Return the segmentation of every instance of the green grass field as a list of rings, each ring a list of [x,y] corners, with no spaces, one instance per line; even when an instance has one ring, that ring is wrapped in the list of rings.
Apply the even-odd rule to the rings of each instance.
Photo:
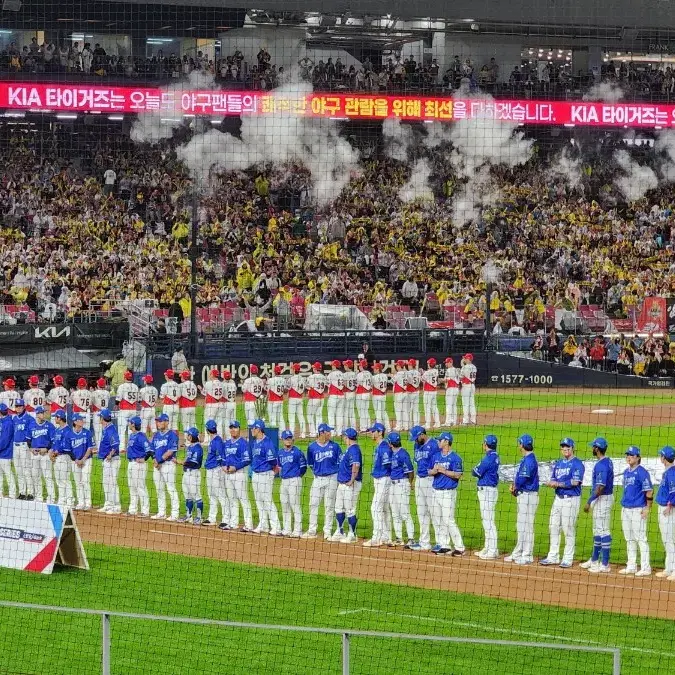
[[[159,553],[86,544],[91,571],[59,570],[47,577],[0,569],[0,600],[226,620],[561,643],[623,648],[624,672],[642,672],[675,657],[671,622],[605,612],[599,597],[597,611],[571,610],[448,592],[417,589]],[[334,636],[254,631],[113,619],[113,673],[340,673],[340,640]],[[472,673],[476,672],[535,673],[611,673],[611,656],[535,649],[396,641],[390,639],[354,638],[351,649],[352,673]],[[1,608],[0,673],[95,673],[100,664],[100,622],[97,618]],[[468,470],[481,458],[481,438],[488,432],[499,435],[502,463],[515,463],[519,458],[514,438],[526,430],[534,435],[540,460],[556,459],[561,436],[572,435],[583,458],[590,456],[586,444],[599,433],[609,438],[611,456],[621,455],[627,444],[640,444],[644,454],[654,456],[659,447],[674,440],[675,426],[649,427],[637,418],[634,427],[623,428],[539,422],[528,427],[520,423],[457,429],[454,443]],[[642,403],[641,396],[551,396],[546,392],[489,392],[478,397],[479,411],[558,405],[562,402],[582,402],[612,408]],[[460,488],[457,517],[468,548],[481,548],[482,535],[474,482],[467,474]],[[501,550],[507,551],[515,544],[515,502],[502,485],[498,510]],[[544,556],[548,548],[547,524],[552,495],[544,489],[537,517],[536,553]],[[359,535],[366,536],[371,530],[369,507],[373,484],[365,477],[359,510]],[[587,557],[591,543],[590,518],[581,514],[577,538],[577,558]],[[649,524],[653,565],[661,566],[664,554],[654,513]],[[613,563],[625,558],[618,511],[615,507]],[[102,502],[101,467],[96,463],[93,477],[94,503]],[[645,405],[671,401],[663,392],[647,392]],[[370,470],[371,440],[362,440],[366,473]],[[125,471],[120,472],[124,506],[128,503]],[[303,500],[305,525],[310,478],[306,478]]]

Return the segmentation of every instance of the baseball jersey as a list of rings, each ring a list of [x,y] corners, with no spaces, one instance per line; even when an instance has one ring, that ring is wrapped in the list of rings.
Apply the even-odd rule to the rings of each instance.
[[[437,391],[439,378],[439,373],[437,368],[430,368],[423,372],[421,378],[422,382],[424,391],[429,391],[433,392]]]
[[[129,461],[133,461],[137,459],[141,459],[145,460],[152,456],[152,450],[149,442],[145,434],[141,432],[134,432],[129,435],[127,450],[127,457]]]
[[[344,388],[345,394],[350,395],[356,393],[357,383],[357,375],[353,370],[349,370],[344,372],[343,376],[344,384]]]
[[[54,426],[51,422],[47,421],[40,423],[36,421],[29,427],[29,432],[28,439],[31,450],[49,449],[51,446],[52,438],[55,430]]]
[[[407,371],[407,391],[410,393],[414,393],[418,391],[420,386],[421,379],[420,374],[418,369],[414,369]]]
[[[235,383],[231,381],[226,381],[222,383],[223,393],[223,397],[224,401],[231,403],[236,401],[236,392],[237,388]]]
[[[519,494],[523,492],[538,492],[539,487],[538,464],[534,453],[527,453],[521,460],[514,479],[515,493]]]
[[[252,376],[243,381],[241,388],[245,402],[255,402],[262,396],[264,388],[264,384],[261,378],[257,376]]]
[[[289,399],[302,399],[305,391],[306,385],[304,377],[295,373],[287,380],[288,395]]]
[[[460,379],[460,370],[453,366],[452,366],[445,369],[445,375],[444,373],[445,383],[446,389],[454,389],[459,387]]]
[[[69,400],[69,393],[63,386],[56,386],[50,390],[47,399],[50,405],[50,411],[53,415],[57,411],[61,410],[65,411]]]
[[[459,455],[452,450],[446,455],[440,450],[432,456],[432,467],[437,465],[446,470],[456,472],[463,473],[463,464]],[[456,489],[459,483],[458,479],[450,477],[444,474],[435,474],[433,478],[432,488],[439,490],[443,490]]]
[[[196,407],[196,402],[198,391],[195,383],[191,380],[186,380],[179,385],[180,396],[179,401],[179,406],[182,408],[192,408]]]
[[[271,440],[264,435],[261,439],[257,439],[252,442],[251,451],[251,458],[252,471],[255,473],[262,473],[272,471],[277,464],[277,453]]]
[[[307,452],[307,461],[315,476],[327,476],[337,474],[341,450],[339,445],[335,441],[329,440],[326,444],[322,444],[317,441],[312,442],[308,447]]]
[[[124,382],[117,387],[116,397],[120,410],[136,410],[138,399],[139,401],[139,388],[135,383],[129,382]]]
[[[268,391],[267,396],[269,402],[283,402],[285,390],[285,379],[280,376],[272,376],[267,383]]]
[[[278,454],[278,459],[280,467],[280,477],[284,479],[301,477],[306,473],[307,467],[307,462],[302,452],[297,446],[294,445],[290,448],[281,448]]]
[[[118,434],[115,424],[109,423],[103,430],[98,449],[98,459],[105,460],[110,454],[114,457],[119,455],[119,449],[120,443]]]
[[[393,392],[394,394],[407,392],[408,373],[402,370],[395,373],[392,378],[393,386]]]
[[[64,423],[63,426],[59,426],[55,425],[55,429],[52,440],[52,445],[51,450],[55,452],[59,455],[65,455],[74,459],[70,445],[69,437],[71,429]]]
[[[675,506],[675,467],[671,466],[663,474],[655,500],[657,504],[664,507],[668,505]]]
[[[460,378],[462,385],[470,385],[475,383],[477,372],[477,370],[473,363],[467,363],[461,367],[460,372]]]
[[[191,444],[186,447],[186,458],[183,464],[183,471],[196,470],[201,468],[203,460],[203,449],[201,444],[197,442]]]
[[[624,471],[623,478],[623,493],[621,501],[621,506],[625,508],[642,508],[646,506],[647,502],[645,493],[652,490],[652,483],[650,475],[646,469],[639,464],[634,469],[628,468]]]
[[[18,391],[14,389],[8,389],[0,392],[0,403],[4,403],[9,409],[11,414],[15,414],[16,405],[16,401],[21,397]]]
[[[155,386],[150,385],[146,385],[139,390],[139,397],[141,404],[141,409],[155,409],[157,403],[158,397],[158,391]]]
[[[308,397],[311,399],[322,399],[328,385],[326,376],[321,373],[313,373],[307,377],[307,383]]]
[[[387,392],[389,378],[386,374],[382,373],[377,373],[372,376],[372,396],[385,396]]]
[[[374,450],[373,461],[373,467],[371,471],[371,476],[374,478],[378,478],[389,477],[391,470],[391,457],[392,455],[391,448],[387,442],[388,441],[382,440]]]
[[[591,494],[589,498],[589,503],[593,502],[596,487],[600,485],[604,486],[603,495],[609,495],[613,494],[614,488],[614,470],[612,460],[604,456],[593,465],[592,478]]]
[[[369,371],[361,371],[356,376],[356,391],[357,395],[366,395],[371,394],[373,387],[373,377]]]
[[[327,374],[328,390],[328,396],[343,396],[344,392],[344,373],[338,370],[333,370]]]
[[[576,457],[573,457],[568,460],[564,459],[557,460],[554,464],[551,480],[562,483],[563,487],[554,488],[557,497],[573,497],[580,496],[582,487],[582,482],[585,469],[582,461]],[[577,485],[572,484],[578,481]]]
[[[73,406],[73,413],[84,413],[89,412],[91,404],[91,392],[86,388],[84,389],[77,389],[73,392],[71,397]]]
[[[499,480],[499,474],[500,458],[496,451],[490,449],[485,455],[479,464],[472,469],[472,475],[478,478],[477,487],[497,487]]]
[[[223,440],[218,434],[209,441],[205,463],[204,462],[205,469],[210,470],[215,469],[223,465],[222,462],[224,454],[223,447]]]
[[[109,409],[110,393],[107,389],[100,389],[96,388],[92,393],[91,404],[91,410],[94,412],[99,412],[104,409]]]
[[[224,391],[223,382],[218,379],[207,380],[203,388],[205,399],[205,405],[211,405],[222,403],[224,396]]]
[[[178,450],[179,441],[178,434],[172,430],[168,430],[164,432],[157,431],[153,436],[150,442],[155,461],[160,465],[166,462],[171,462],[175,457]],[[172,453],[166,460],[163,456],[166,452]]]
[[[81,460],[89,449],[95,447],[92,435],[90,430],[83,428],[79,433],[72,429],[68,439],[71,453],[71,457],[75,460]]]
[[[398,448],[393,450],[392,449],[391,466],[391,472],[390,477],[392,481],[397,481],[403,479],[409,474],[414,473],[413,465],[408,452],[403,448]]]
[[[352,468],[354,464],[359,464],[358,472],[355,480],[361,482],[363,470],[362,453],[359,444],[351,444],[340,456],[338,467],[338,474],[337,476],[338,482],[344,484],[350,482],[352,475]]]
[[[428,477],[428,472],[431,467],[432,469],[432,458],[440,449],[437,441],[433,438],[428,438],[426,442],[421,445],[415,443],[414,455],[414,459],[417,464],[417,473],[418,477],[423,478]]]
[[[15,415],[11,417],[13,424],[13,443],[26,443],[29,435],[31,426],[33,422],[33,418],[25,412],[20,415]]]
[[[37,407],[45,405],[46,399],[46,394],[42,389],[36,388],[32,388],[25,391],[23,397],[28,412],[34,412]]]
[[[159,395],[164,405],[178,405],[180,394],[180,389],[179,384],[172,380],[170,381],[165,381],[161,386]]]
[[[229,439],[223,442],[221,462],[222,466],[229,466],[237,470],[241,469],[251,464],[251,455],[248,442],[241,435],[237,440]]]
[[[9,415],[0,417],[0,459],[13,459],[13,439],[14,429],[12,419]]]

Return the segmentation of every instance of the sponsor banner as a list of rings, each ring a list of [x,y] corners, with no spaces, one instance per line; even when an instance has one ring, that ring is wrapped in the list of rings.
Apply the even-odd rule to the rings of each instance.
[[[665,333],[668,328],[668,319],[667,302],[666,298],[649,296],[645,298],[641,311],[637,319],[636,324],[637,332],[644,333]]]
[[[115,322],[97,322],[77,324],[25,324],[10,326],[0,326],[0,344],[27,345],[42,345],[71,344],[76,347],[95,348],[105,348],[119,346],[129,337],[129,325],[127,321],[117,321]]]
[[[675,333],[675,297],[670,297],[666,299],[667,315],[667,325],[668,333],[672,334]]]
[[[326,94],[318,92],[278,95],[264,92],[178,89],[167,91],[158,88],[0,82],[0,108],[39,112],[56,111],[114,113],[156,113],[167,117],[189,115],[220,116],[285,115],[343,119],[378,119],[395,118],[407,120],[449,122],[467,119],[479,119],[525,124],[660,128],[675,127],[675,105],[640,103],[610,103],[575,101],[481,100],[418,96],[385,96],[369,94]]]

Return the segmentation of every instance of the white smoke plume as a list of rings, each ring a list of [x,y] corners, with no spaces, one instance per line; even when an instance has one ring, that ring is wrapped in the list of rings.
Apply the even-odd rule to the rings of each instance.
[[[429,200],[434,198],[433,192],[429,186],[428,181],[431,174],[431,168],[426,158],[423,158],[418,160],[412,168],[411,177],[403,186],[398,194],[399,198],[404,202],[410,202],[419,199]]]
[[[664,182],[670,183],[675,181],[675,132],[670,130],[666,130],[658,133],[655,140],[654,149],[657,156],[663,157],[665,154],[665,158],[661,159],[659,167]]]
[[[408,152],[414,142],[413,132],[410,125],[402,125],[399,118],[387,118],[382,125],[382,132],[384,139],[385,154],[389,157],[396,160],[404,162],[408,161]]]
[[[614,153],[614,159],[623,171],[625,175],[616,179],[616,185],[628,202],[642,198],[648,190],[655,189],[658,185],[658,180],[656,174],[650,167],[639,164],[632,159],[627,151],[620,150]]]
[[[610,82],[602,82],[594,85],[590,88],[583,98],[584,101],[599,101],[609,103],[616,103],[624,98],[624,93],[620,86]]]
[[[557,180],[561,177],[570,188],[575,188],[582,182],[583,174],[583,167],[579,158],[574,157],[566,147],[556,158],[554,163],[548,171],[551,180]]]
[[[476,222],[480,219],[482,208],[496,204],[501,196],[501,192],[492,178],[489,165],[482,165],[469,180],[458,189],[453,198],[452,209],[452,217],[455,225],[463,225],[471,221]]]

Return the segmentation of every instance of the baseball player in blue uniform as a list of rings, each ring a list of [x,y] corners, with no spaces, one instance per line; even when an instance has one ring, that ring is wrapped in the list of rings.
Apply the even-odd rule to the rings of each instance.
[[[626,575],[634,574],[641,577],[651,575],[650,550],[647,535],[647,524],[653,497],[653,488],[650,475],[646,469],[640,465],[641,459],[641,453],[638,446],[629,446],[625,454],[628,466],[623,475],[623,487],[621,519],[623,532],[627,545],[627,566],[618,573]],[[639,547],[640,553],[640,569],[637,568],[637,553]]]
[[[177,460],[177,464],[183,466],[182,489],[185,500],[186,510],[185,516],[179,518],[179,522],[188,522],[198,526],[202,523],[203,505],[201,494],[201,468],[203,460],[203,449],[199,437],[199,430],[195,427],[189,427],[185,433],[186,445],[185,449],[186,455],[185,460]],[[193,518],[193,512],[196,508],[196,513]]]
[[[133,516],[138,514],[142,517],[148,517],[150,513],[149,493],[147,487],[147,461],[153,454],[150,444],[143,430],[144,426],[143,419],[139,416],[135,416],[129,419],[129,430],[126,453],[128,461],[127,475],[130,497],[128,515]]]
[[[335,503],[338,484],[337,479],[338,467],[341,451],[340,446],[330,438],[333,428],[323,422],[318,429],[318,438],[307,447],[307,465],[312,469],[314,476],[310,490],[309,519],[308,529],[301,537],[306,538],[315,538],[317,534],[319,509],[322,501],[324,505],[324,516],[323,533],[326,540],[333,540],[333,534],[332,530],[335,511]]]
[[[55,431],[52,440],[52,444],[49,455],[53,463],[53,471],[58,491],[58,504],[62,506],[73,506],[73,489],[71,480],[72,468],[72,452],[69,439],[70,429],[66,422],[65,412],[64,414],[55,415],[54,420]]]
[[[252,480],[253,491],[259,516],[259,524],[253,531],[258,534],[268,532],[273,536],[279,536],[281,529],[279,515],[273,497],[274,477],[279,471],[277,453],[273,443],[265,434],[265,425],[263,420],[257,419],[251,426],[251,433],[254,439],[251,445],[251,465],[253,473]]]
[[[43,479],[47,490],[48,502],[53,503],[55,498],[55,487],[52,472],[52,464],[49,454],[55,429],[53,424],[46,419],[47,415],[44,408],[40,407],[36,409],[36,419],[27,424],[27,441],[32,454],[32,479],[31,484],[35,492],[35,498],[39,501],[43,501]]]
[[[534,523],[539,501],[539,482],[538,465],[534,452],[534,441],[531,435],[523,434],[517,440],[522,457],[521,461],[516,471],[514,481],[510,487],[510,493],[517,498],[517,540],[516,545],[512,553],[505,557],[505,561],[521,565],[527,565],[533,563],[534,535]]]
[[[8,497],[12,499],[16,499],[18,494],[17,490],[17,486],[12,469],[14,446],[13,440],[14,436],[14,425],[12,419],[9,414],[9,407],[4,403],[0,403],[0,498],[4,493],[4,480],[6,480],[8,488]]]
[[[411,547],[414,543],[414,525],[410,510],[410,497],[415,475],[413,465],[409,453],[401,445],[401,435],[397,432],[390,432],[387,437],[392,453],[390,479],[391,483],[389,500],[395,536],[394,546],[404,546],[403,533],[403,523],[406,523],[407,545]]]
[[[472,475],[477,478],[477,493],[482,523],[485,535],[484,547],[474,555],[485,560],[498,558],[498,533],[496,525],[495,516],[498,494],[499,473],[500,459],[497,452],[498,440],[494,434],[486,435],[483,442],[484,456],[480,463],[472,469]]]
[[[287,429],[281,433],[282,447],[278,454],[281,481],[280,498],[282,517],[282,536],[300,537],[302,533],[302,513],[301,506],[302,478],[307,470],[307,462],[303,453],[295,444],[292,431]]]
[[[98,512],[116,514],[121,513],[121,507],[118,477],[120,466],[120,443],[117,428],[113,423],[110,409],[105,409],[98,413],[101,422],[101,440],[98,447],[98,459],[102,461],[103,469],[104,506]],[[56,415],[63,411],[57,411]]]
[[[389,502],[391,463],[391,447],[384,437],[386,431],[384,425],[376,421],[370,429],[375,446],[371,474],[374,486],[374,493],[371,505],[371,514],[373,522],[373,531],[371,539],[364,542],[363,547],[377,547],[390,542],[391,530],[389,515]]]
[[[176,456],[178,451],[179,439],[177,432],[169,428],[170,418],[165,412],[156,417],[156,425],[157,429],[150,442],[153,455],[153,480],[157,494],[158,513],[150,517],[155,520],[164,519],[171,522],[178,520],[179,510],[179,499],[176,487]],[[170,515],[166,517],[166,496],[168,492],[170,503]]]
[[[574,456],[575,444],[572,438],[566,437],[561,440],[560,447],[562,458],[554,463],[551,479],[546,485],[556,491],[550,515],[549,522],[550,545],[548,555],[543,559],[539,563],[544,566],[557,565],[564,569],[571,568],[573,564],[576,536],[576,527],[580,506],[582,484],[585,468],[581,460]],[[565,544],[562,561],[559,557],[560,553],[561,531],[565,537]]]
[[[206,422],[205,426],[208,442],[206,459],[204,465],[206,472],[206,484],[209,503],[208,517],[202,521],[202,525],[208,526],[217,524],[218,509],[219,505],[221,512],[221,522],[229,525],[230,515],[229,503],[226,494],[224,468],[222,462],[224,454],[224,443],[222,438],[218,433],[218,424],[216,420],[211,419]]]
[[[253,532],[253,516],[248,491],[248,470],[251,463],[251,456],[248,442],[241,435],[240,423],[235,420],[229,423],[229,438],[224,441],[221,465],[224,472],[224,483],[228,505],[223,514],[224,521],[219,525],[219,529],[239,529],[239,509],[240,503],[244,519],[243,532]]]
[[[340,456],[337,478],[338,484],[336,499],[336,518],[338,526],[334,539],[341,533],[340,542],[349,544],[357,542],[356,530],[357,522],[356,514],[359,496],[362,486],[362,453],[357,441],[358,434],[355,428],[349,427],[343,431],[346,449]],[[344,523],[346,519],[349,529],[348,533],[344,534]]]
[[[33,454],[29,448],[28,443],[29,430],[33,420],[30,414],[26,412],[23,399],[18,399],[15,404],[16,414],[10,417],[14,427],[13,444],[13,462],[17,474],[19,499],[32,500],[42,482],[34,483],[33,477],[36,473],[35,461],[33,459]],[[37,473],[39,477],[40,472],[38,467]]]
[[[675,512],[673,508],[675,504],[675,449],[671,446],[665,446],[659,452],[659,456],[664,467],[664,472],[657,492],[656,501],[658,508],[659,527],[665,551],[665,569],[654,575],[660,578],[666,578],[670,581],[675,581]]]
[[[442,432],[438,437],[439,451],[434,454],[431,461],[432,466],[428,473],[433,477],[434,500],[433,519],[436,544],[431,550],[438,555],[449,554],[456,557],[464,555],[465,549],[461,534],[456,522],[455,515],[458,485],[463,475],[463,464],[461,458],[452,448],[453,436],[450,432]]]
[[[88,510],[92,507],[91,486],[92,457],[95,451],[95,444],[92,432],[84,426],[87,420],[84,416],[76,414],[73,418],[72,427],[68,437],[73,461],[72,468],[75,485],[76,510]]]
[[[597,460],[593,467],[591,493],[584,507],[584,513],[592,512],[593,546],[591,558],[587,561],[581,563],[580,567],[594,573],[610,573],[609,561],[612,541],[611,532],[611,515],[614,498],[614,470],[612,461],[606,456],[608,444],[605,438],[599,436],[591,444],[593,455]]]
[[[414,460],[417,466],[417,474],[414,485],[415,498],[417,514],[420,530],[420,540],[406,547],[411,550],[418,551],[426,551],[431,550],[431,544],[430,529],[434,499],[433,478],[428,472],[431,467],[431,457],[440,450],[436,440],[428,435],[426,429],[421,426],[415,426],[410,430],[409,439],[415,443],[414,450]]]

